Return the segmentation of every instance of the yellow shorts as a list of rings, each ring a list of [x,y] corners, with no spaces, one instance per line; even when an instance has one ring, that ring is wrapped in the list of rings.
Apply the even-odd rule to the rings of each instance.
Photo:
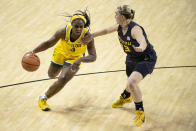
[[[55,49],[53,53],[52,59],[52,63],[57,65],[60,66],[66,65],[67,66],[71,66],[75,61],[76,60],[79,58],[84,56],[85,55],[77,57],[66,56],[62,53]]]

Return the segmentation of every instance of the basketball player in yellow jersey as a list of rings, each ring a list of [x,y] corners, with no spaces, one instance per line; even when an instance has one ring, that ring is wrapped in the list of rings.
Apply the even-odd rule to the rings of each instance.
[[[59,30],[48,40],[42,43],[31,52],[32,53],[37,53],[45,50],[53,46],[57,43],[57,45],[55,49],[54,50],[51,63],[48,72],[48,74],[50,78],[55,78],[60,72],[60,74],[57,81],[52,84],[47,91],[43,95],[39,96],[38,105],[41,110],[46,111],[50,110],[50,106],[46,103],[46,101],[58,92],[66,85],[68,81],[72,79],[79,69],[79,65],[80,66],[82,62],[92,62],[96,60],[96,52],[93,39],[88,46],[80,42],[84,35],[88,33],[87,28],[90,24],[90,19],[86,11],[82,12],[83,11],[78,11],[78,13],[74,14],[71,18],[71,23],[70,25],[66,25],[66,27]],[[89,56],[84,56],[87,48]]]

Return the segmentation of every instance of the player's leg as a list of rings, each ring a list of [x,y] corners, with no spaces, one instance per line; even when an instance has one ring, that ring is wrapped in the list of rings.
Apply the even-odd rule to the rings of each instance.
[[[122,107],[125,103],[131,103],[132,101],[132,97],[130,92],[126,90],[128,85],[126,85],[126,87],[124,91],[122,92],[124,93],[121,93],[120,97],[117,101],[112,104],[113,109],[114,108],[118,107]],[[126,73],[127,77],[129,77],[133,70],[136,64],[135,62],[130,62],[128,63],[127,61],[126,66]]]
[[[144,106],[143,108],[142,94],[140,88],[139,89],[138,85],[143,78],[143,76],[140,72],[134,71],[130,76],[128,80],[128,86],[126,90],[129,90],[127,91],[131,92],[135,105],[136,110],[135,125],[137,126],[141,126],[145,121]]]
[[[133,99],[135,103],[136,112],[135,123],[136,126],[141,126],[145,121],[145,117],[143,104],[142,95],[140,88],[138,86],[139,82],[144,79],[146,75],[152,73],[153,70],[156,62],[156,59],[155,61],[151,60],[148,61],[142,61],[137,63],[135,67],[133,72],[131,74],[128,80],[128,86],[127,90],[130,92],[131,92]]]
[[[51,63],[48,70],[48,76],[51,78],[55,78],[60,72],[63,66],[64,65],[59,65],[52,62]]]
[[[60,72],[64,64],[65,58],[63,55],[63,54],[60,53],[56,47],[53,53],[52,60],[48,70],[48,76],[51,78],[55,78]]]
[[[128,85],[126,89],[128,92],[131,92],[134,102],[140,102],[142,99],[142,94],[140,88],[138,86],[139,82],[143,79],[143,77],[141,73],[136,71],[133,71],[129,77],[128,80]]]
[[[57,81],[58,81],[58,82],[55,82],[48,90],[44,95],[39,96],[38,105],[43,111],[45,111],[50,110],[50,106],[46,103],[47,99],[58,92],[58,90],[64,86],[59,87],[58,85],[59,81],[61,81],[62,79],[62,74],[65,73],[65,75],[67,70],[68,72],[68,68],[64,67],[63,67],[65,59],[65,57],[60,53],[59,53],[58,49],[55,49],[52,57],[52,61],[49,68],[48,73],[49,77],[51,78],[55,78],[60,72],[62,70],[61,74]]]
[[[71,71],[71,67],[70,66],[68,67],[69,66],[64,66],[60,75],[57,81],[53,83],[54,84],[50,86],[50,87],[45,94],[46,94],[46,97],[49,98],[51,97],[60,91],[68,82],[69,81],[70,81],[77,72],[78,70],[75,72]]]
[[[59,75],[58,80],[51,85],[44,95],[40,96],[38,103],[39,106],[41,110],[46,111],[50,110],[50,106],[46,103],[47,99],[51,98],[54,95],[60,91],[68,82],[69,81],[70,81],[77,72],[78,70],[75,72],[71,71],[71,67],[69,66],[64,66],[62,69],[60,76]]]

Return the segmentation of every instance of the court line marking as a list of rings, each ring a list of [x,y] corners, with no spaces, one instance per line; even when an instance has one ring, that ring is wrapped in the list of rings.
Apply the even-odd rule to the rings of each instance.
[[[31,81],[23,82],[12,84],[1,86],[0,87],[0,88],[11,87],[12,86],[25,84],[30,83],[42,81],[54,79],[57,79],[58,77],[54,78],[48,78],[36,80]],[[117,72],[126,71],[124,70],[112,70],[114,71],[109,71],[97,72],[87,73],[74,75],[77,76],[92,75],[93,74],[101,74],[106,73]],[[160,67],[156,67],[153,69],[165,69],[180,68],[195,68],[196,66],[196,65],[192,65],[194,66],[172,66]]]

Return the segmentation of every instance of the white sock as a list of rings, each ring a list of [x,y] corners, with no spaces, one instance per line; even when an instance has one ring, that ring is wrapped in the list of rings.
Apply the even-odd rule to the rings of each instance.
[[[46,95],[45,94],[40,96],[39,95],[39,99],[46,99],[47,100],[48,99]]]

